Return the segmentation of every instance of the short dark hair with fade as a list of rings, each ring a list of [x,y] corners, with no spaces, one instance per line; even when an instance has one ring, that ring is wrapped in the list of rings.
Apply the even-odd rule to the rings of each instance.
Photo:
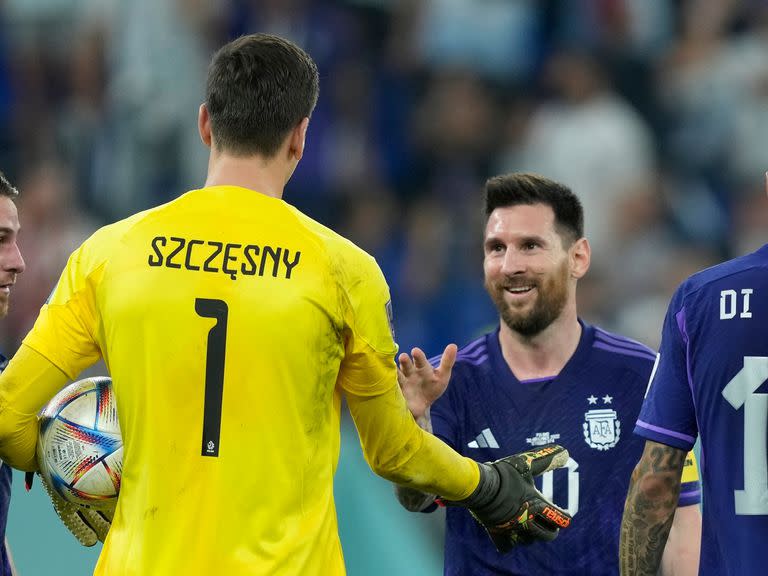
[[[19,194],[18,190],[10,184],[4,173],[0,171],[0,196],[4,196],[9,197],[12,199],[18,198]]]
[[[584,236],[584,223],[583,208],[579,199],[567,186],[534,173],[522,173],[518,172],[496,176],[487,180],[484,189],[485,215],[487,219],[496,208],[521,205],[543,204],[551,207],[554,213],[556,228],[566,246],[570,246],[574,242]]]
[[[215,53],[209,66],[206,91],[206,103],[217,148],[238,156],[262,155],[266,157],[274,156],[287,135],[304,117],[310,117],[317,101],[319,90],[319,77],[316,65],[310,56],[295,44],[278,36],[260,33],[243,36],[226,44]]]

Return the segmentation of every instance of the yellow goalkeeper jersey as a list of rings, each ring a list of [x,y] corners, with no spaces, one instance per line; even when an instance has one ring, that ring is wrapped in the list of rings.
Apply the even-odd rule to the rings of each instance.
[[[100,229],[73,253],[57,286],[25,342],[72,378],[103,356],[113,379],[125,448],[122,482],[117,513],[97,564],[96,575],[249,575],[332,576],[344,573],[331,483],[338,459],[340,390],[361,396],[378,395],[396,385],[388,287],[375,261],[359,248],[282,201],[239,187],[216,186],[192,191],[167,204]]]

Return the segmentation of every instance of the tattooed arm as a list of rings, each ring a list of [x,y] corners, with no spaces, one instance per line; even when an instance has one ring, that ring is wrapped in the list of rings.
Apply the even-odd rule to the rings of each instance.
[[[657,576],[667,539],[677,507],[681,480],[681,474],[687,451],[650,441],[646,441],[643,454],[632,475],[622,521],[620,543],[620,571],[622,576]]]

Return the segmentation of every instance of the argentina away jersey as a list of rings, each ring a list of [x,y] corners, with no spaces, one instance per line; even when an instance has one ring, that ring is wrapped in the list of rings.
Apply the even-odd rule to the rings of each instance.
[[[571,527],[561,532],[556,540],[518,548],[508,555],[498,554],[484,531],[466,510],[454,507],[447,510],[445,575],[618,575],[618,543],[621,518],[631,473],[642,452],[644,442],[631,433],[638,414],[656,355],[653,351],[639,343],[582,323],[582,336],[574,355],[556,377],[521,382],[515,377],[501,354],[498,329],[468,344],[459,351],[448,388],[430,409],[434,432],[461,453],[480,461],[489,461],[554,442],[567,448],[570,456],[567,466],[535,478],[541,492],[574,516]],[[689,504],[699,501],[696,482],[687,488]]]
[[[710,268],[692,276],[680,286],[671,301],[664,324],[659,360],[635,432],[643,437],[682,449],[689,449],[699,435],[701,445],[701,461],[703,493],[703,525],[700,574],[721,576],[765,573],[767,555],[764,548],[768,532],[768,452],[765,447],[768,428],[768,249],[768,244],[754,253]]]

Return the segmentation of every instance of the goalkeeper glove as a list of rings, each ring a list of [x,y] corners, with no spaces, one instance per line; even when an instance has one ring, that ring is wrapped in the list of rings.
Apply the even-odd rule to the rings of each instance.
[[[475,491],[467,499],[444,503],[466,507],[484,527],[499,552],[504,553],[521,544],[529,544],[537,540],[552,540],[557,537],[560,528],[569,527],[572,516],[545,498],[534,486],[533,477],[553,469],[564,466],[568,460],[568,451],[558,445],[548,445],[532,451],[520,453],[489,463],[480,463],[480,481]]]
[[[51,499],[55,512],[66,527],[82,545],[89,547],[93,546],[99,541],[103,543],[111,526],[115,510],[114,502],[98,509],[90,508],[64,500],[48,483],[42,475],[38,474],[42,484]],[[35,473],[27,472],[25,478],[27,492],[31,489]]]

